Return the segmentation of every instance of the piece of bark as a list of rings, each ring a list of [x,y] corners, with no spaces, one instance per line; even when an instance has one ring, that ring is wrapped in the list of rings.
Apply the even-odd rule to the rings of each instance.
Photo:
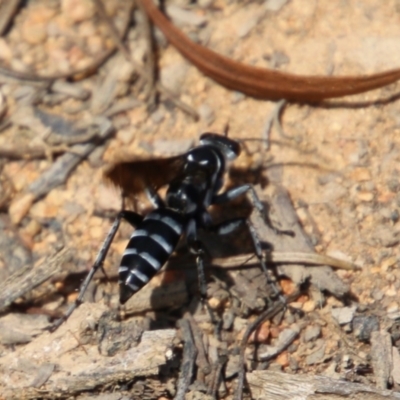
[[[142,377],[158,375],[160,367],[166,363],[166,352],[170,348],[175,337],[175,330],[144,331],[139,345],[120,352],[110,357],[100,354],[98,350],[98,340],[92,340],[92,335],[96,339],[96,333],[93,329],[100,318],[108,309],[105,305],[84,303],[76,310],[68,321],[64,324],[54,333],[46,332],[28,344],[5,356],[0,359],[0,399],[25,399],[69,397],[74,396],[83,391],[89,391],[101,387],[108,387],[123,382],[131,381],[136,377]],[[37,376],[38,368],[47,364],[57,365],[52,374],[40,388],[31,387]],[[37,366],[37,368],[21,368],[22,364]]]
[[[55,364],[45,363],[40,366],[37,372],[37,374],[33,380],[30,386],[39,388],[40,387],[49,379],[53,372],[55,368]]]
[[[188,302],[188,293],[185,282],[178,280],[180,281],[175,281],[170,284],[163,284],[155,288],[154,286],[150,285],[146,286],[128,300],[124,307],[125,314],[135,314],[150,310],[158,310],[172,307],[177,308]]]
[[[11,24],[14,17],[20,5],[21,1],[22,0],[7,0],[0,2],[0,36],[2,36],[6,31]]]
[[[92,122],[99,126],[99,132],[97,138],[97,140],[90,143],[74,145],[69,152],[58,158],[56,162],[34,182],[30,184],[28,190],[33,193],[36,199],[38,199],[46,195],[52,189],[64,183],[67,178],[74,168],[95,149],[98,145],[106,140],[110,136],[113,131],[113,127],[111,123],[107,118],[101,117],[95,117]]]
[[[269,360],[275,357],[286,349],[299,335],[301,329],[299,325],[295,324],[289,328],[283,329],[278,336],[277,341],[275,345],[270,345],[266,346],[266,348],[263,352],[258,354],[258,359],[265,361]]]
[[[371,337],[371,361],[375,377],[376,384],[379,389],[387,389],[389,383],[391,383],[391,375],[393,367],[392,352],[392,343],[390,333],[381,330],[379,331],[372,332]]]
[[[328,256],[315,253],[305,252],[296,252],[286,251],[284,252],[272,251],[268,253],[267,261],[276,264],[303,264],[316,267],[323,265],[328,265],[333,268],[349,270],[356,270],[360,269],[358,266],[349,262]],[[259,261],[253,252],[248,254],[238,255],[227,257],[222,257],[212,258],[209,265],[206,263],[206,267],[230,269],[241,269],[250,268],[259,265]],[[185,269],[190,267],[194,263],[186,260],[187,257],[176,257],[172,256],[168,263],[171,264],[171,269]]]
[[[259,400],[338,400],[342,399],[346,400],[350,399],[355,400],[377,400],[400,399],[400,393],[393,392],[388,390],[382,390],[366,385],[320,376],[292,375],[274,371],[255,371],[247,374],[247,380],[251,393],[251,398]]]
[[[45,328],[49,326],[48,318],[44,315],[34,314],[33,315],[20,313],[10,313],[0,318],[0,343],[6,345],[15,345],[30,342],[36,336],[42,333]]]
[[[60,273],[65,265],[66,262],[70,261],[72,254],[69,250],[64,249],[44,260],[44,261],[33,267],[29,265],[17,271],[6,280],[0,284],[0,312],[3,311],[17,299],[47,280],[53,276]]]
[[[118,90],[121,83],[121,70],[124,71],[124,75],[133,75],[135,67],[127,62],[122,54],[118,54],[109,61],[103,79],[99,80],[98,85],[94,88],[91,100],[90,109],[93,115],[102,115],[115,101],[118,96]]]
[[[30,250],[23,241],[19,232],[12,223],[11,219],[5,214],[0,214],[0,284],[10,277],[13,274],[22,269],[27,268],[32,265],[32,254]]]
[[[257,210],[252,211],[250,218],[256,229],[259,236],[262,241],[270,243],[275,251],[280,252],[307,252],[314,253],[313,245],[304,231],[299,221],[296,213],[292,205],[288,192],[281,186],[271,184],[267,190],[267,203],[270,207],[273,223],[277,228],[285,230],[290,230],[294,232],[294,238],[288,235],[282,234],[277,235],[262,219]],[[309,268],[299,264],[292,264],[288,265],[280,265],[277,269],[279,274],[289,277],[297,286],[307,280],[321,291],[326,290],[336,296],[341,297],[349,292],[349,288],[332,270],[329,266],[325,265],[314,268]],[[263,198],[260,192],[259,197]]]
[[[90,91],[86,89],[82,86],[75,83],[75,84],[70,83],[63,80],[57,80],[51,85],[51,90],[56,93],[60,93],[65,94],[69,97],[75,98],[83,101],[88,99],[91,95]]]
[[[194,366],[198,352],[194,342],[191,330],[190,323],[188,319],[183,319],[179,321],[179,325],[181,329],[182,334],[182,338],[184,342],[183,357],[180,373],[177,385],[177,391],[175,396],[175,400],[184,400],[187,391],[191,382]]]

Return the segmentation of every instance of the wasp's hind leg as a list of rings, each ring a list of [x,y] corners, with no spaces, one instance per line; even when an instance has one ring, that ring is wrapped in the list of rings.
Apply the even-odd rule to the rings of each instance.
[[[215,333],[216,337],[220,337],[220,331],[221,321],[217,319],[207,300],[207,284],[205,276],[204,267],[204,262],[206,254],[205,248],[202,242],[198,239],[197,234],[197,228],[195,220],[190,220],[187,226],[186,231],[186,237],[187,245],[189,249],[192,253],[196,255],[196,264],[198,275],[198,280],[201,299],[202,303],[206,306],[208,312],[211,320],[215,328]]]
[[[233,218],[225,221],[219,224],[209,227],[208,230],[215,233],[219,235],[223,235],[230,234],[243,225],[247,225],[253,244],[255,253],[260,263],[262,269],[267,279],[267,283],[273,292],[273,297],[278,299],[286,305],[286,300],[279,289],[275,278],[269,269],[268,271],[265,257],[263,255],[262,245],[255,228],[248,218]]]
[[[84,295],[93,277],[98,270],[103,268],[103,264],[109,249],[119,227],[121,220],[125,220],[135,228],[143,219],[143,217],[135,212],[123,210],[124,211],[119,212],[97,255],[96,259],[88,274],[82,283],[79,289],[79,294],[75,301],[70,305],[65,314],[52,325],[50,329],[51,331],[55,331],[63,322],[67,320],[76,308],[82,303]]]

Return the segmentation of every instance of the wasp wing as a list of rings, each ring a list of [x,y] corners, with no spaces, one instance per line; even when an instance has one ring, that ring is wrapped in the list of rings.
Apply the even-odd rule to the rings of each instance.
[[[131,157],[120,160],[109,165],[105,169],[103,175],[106,181],[110,182],[122,190],[123,195],[133,200],[138,195],[143,192],[146,188],[150,187],[156,190],[165,185],[167,185],[177,176],[182,172],[185,159],[185,155],[174,156],[176,157],[148,159],[140,159]]]

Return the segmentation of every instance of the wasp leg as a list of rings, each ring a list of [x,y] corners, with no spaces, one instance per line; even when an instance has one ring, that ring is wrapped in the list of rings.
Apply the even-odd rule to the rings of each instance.
[[[262,245],[255,228],[248,218],[233,218],[225,221],[217,225],[212,226],[208,228],[208,230],[217,234],[221,235],[225,235],[231,233],[235,230],[240,226],[246,224],[253,242],[255,253],[261,265],[263,271],[267,279],[268,286],[274,291],[273,295],[285,304],[286,304],[286,300],[278,288],[276,280],[270,272],[267,267],[265,260],[263,256]]]
[[[251,202],[253,206],[257,209],[268,226],[270,228],[277,234],[285,234],[290,236],[294,236],[293,232],[289,230],[280,230],[273,225],[270,219],[268,211],[266,211],[264,205],[260,200],[254,188],[251,184],[245,184],[240,186],[230,189],[225,192],[213,196],[212,200],[212,204],[221,204],[232,200],[248,192],[250,193],[251,197]]]
[[[151,186],[145,188],[145,192],[148,198],[152,205],[156,208],[163,208],[165,207],[165,203],[159,195]]]
[[[202,300],[206,300],[207,294],[207,288],[204,270],[204,257],[206,252],[202,243],[197,237],[197,228],[195,220],[191,219],[188,223],[186,229],[186,239],[188,247],[191,252],[197,256],[196,261],[197,268],[200,293]]]
[[[204,260],[206,252],[203,244],[197,237],[197,230],[196,221],[192,219],[188,222],[186,230],[186,239],[188,247],[191,252],[196,255],[196,264],[198,275],[198,279],[201,299],[203,303],[206,307],[210,317],[211,321],[215,327],[215,333],[217,337],[219,337],[220,327],[220,321],[217,320],[207,300],[207,284],[205,276],[204,267]]]
[[[132,211],[123,210],[118,213],[117,218],[115,219],[120,221],[122,219],[128,222],[131,226],[135,228],[143,221],[144,217],[141,215],[137,213]],[[113,228],[113,226],[110,231],[111,232]]]
[[[124,211],[119,212],[108,234],[105,239],[93,265],[85,279],[82,283],[79,289],[79,294],[74,303],[71,304],[64,315],[53,324],[50,329],[51,331],[55,331],[63,322],[67,320],[76,308],[82,303],[84,295],[94,275],[99,269],[103,267],[103,264],[111,244],[119,227],[121,219],[124,219],[134,227],[136,227],[143,219],[143,217],[135,212],[122,210]]]

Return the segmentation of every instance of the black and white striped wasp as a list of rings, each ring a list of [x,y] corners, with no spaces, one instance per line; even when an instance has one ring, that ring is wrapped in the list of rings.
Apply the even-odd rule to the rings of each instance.
[[[264,209],[252,185],[245,184],[220,193],[223,186],[227,162],[236,159],[240,153],[239,143],[225,136],[212,133],[203,133],[200,138],[200,144],[184,154],[174,157],[149,160],[121,161],[111,165],[104,171],[104,177],[122,190],[124,195],[132,198],[144,190],[156,209],[144,216],[132,211],[122,210],[116,218],[98,254],[94,264],[81,286],[77,300],[70,307],[63,318],[55,323],[54,330],[70,316],[75,308],[82,302],[84,293],[97,270],[102,266],[110,246],[122,219],[131,224],[135,229],[123,254],[119,269],[119,300],[122,305],[155,275],[167,261],[176,248],[181,237],[185,236],[188,248],[197,256],[196,261],[202,298],[206,298],[206,290],[204,274],[204,263],[205,249],[198,237],[198,228],[222,235],[230,233],[243,224],[247,224],[254,244],[255,252],[260,261],[263,271],[268,272],[262,253],[261,243],[251,223],[245,218],[234,218],[219,224],[214,224],[207,209],[212,205],[226,203],[248,192],[251,194],[252,203],[265,218]],[[160,197],[157,190],[168,184],[165,200]]]

